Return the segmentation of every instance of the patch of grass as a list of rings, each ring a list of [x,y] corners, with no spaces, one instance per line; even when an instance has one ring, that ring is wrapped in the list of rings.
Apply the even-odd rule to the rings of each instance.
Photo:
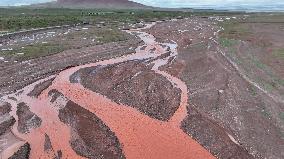
[[[279,113],[280,120],[281,119],[282,119],[284,123],[284,112],[283,112]]]
[[[258,68],[263,70],[267,70],[267,66],[255,57],[251,57],[251,60],[254,65]]]
[[[257,94],[257,90],[253,85],[249,85],[248,90],[252,96],[256,96]]]
[[[231,20],[231,21],[220,22],[219,25],[220,26],[224,28],[224,30],[220,33],[221,37],[231,39],[243,39],[249,37],[251,34],[251,32],[248,26],[240,21],[235,20]]]
[[[237,50],[236,46],[238,43],[238,41],[233,39],[224,38],[220,38],[219,41],[220,45],[223,47],[228,49],[226,53],[227,53],[228,57],[237,64],[240,65],[243,63],[242,59],[237,57],[236,54]]]
[[[246,21],[253,23],[284,23],[284,14],[280,13],[267,14],[263,13],[259,13],[257,14],[251,15]]]
[[[273,88],[277,88],[279,85],[284,86],[284,80],[276,76],[269,66],[268,66],[260,61],[260,60],[250,54],[248,54],[249,56],[249,58],[248,58],[252,64],[253,64],[258,68],[264,71],[265,71],[266,74],[270,76],[270,80],[266,82],[264,80],[262,80],[258,82],[263,83],[264,87],[268,90],[272,90]]]
[[[268,111],[267,112],[264,108],[261,112],[263,116],[268,117],[266,118],[271,118],[271,115]]]
[[[278,83],[280,85],[284,86],[284,79],[278,78],[275,77],[274,79],[276,83]]]
[[[284,59],[284,48],[276,50],[274,50],[272,54],[274,55],[272,56],[276,56],[274,57]]]
[[[238,65],[241,66],[245,66],[245,63],[249,63],[253,65],[252,67],[243,67],[243,68],[248,76],[250,76],[251,73],[253,73],[253,69],[250,69],[254,66],[259,69],[265,71],[266,74],[270,76],[271,79],[267,81],[268,80],[264,80],[259,77],[256,79],[257,83],[261,84],[265,90],[270,91],[274,90],[276,88],[281,85],[283,86],[284,84],[284,80],[279,78],[276,76],[274,74],[270,67],[263,63],[256,57],[252,55],[252,54],[248,52],[244,58],[242,57],[237,57],[236,54],[236,50],[235,46],[237,45],[238,41],[233,39],[224,38],[220,38],[219,40],[221,46],[226,48],[228,49],[227,53],[230,58]]]
[[[257,80],[257,83],[261,84],[265,90],[270,92],[271,91],[276,87],[274,83],[269,82],[262,79],[261,78],[260,76]]]
[[[123,35],[122,33],[117,30],[113,30],[113,29],[111,30],[101,30],[96,33],[96,36],[101,37],[103,37],[99,40],[104,43],[105,43],[117,41],[123,41],[128,39],[124,36]]]
[[[260,110],[262,115],[267,118],[271,119],[272,116],[268,110],[267,111],[266,104],[262,102],[259,107],[261,110]]]
[[[247,76],[257,83],[264,89],[269,92],[274,91],[279,91],[282,96],[284,92],[280,90],[284,85],[284,79],[280,78],[274,71],[273,69],[260,60],[260,59],[255,52],[254,48],[258,48],[265,50],[267,48],[272,46],[270,41],[265,41],[259,40],[253,26],[256,25],[263,25],[275,23],[283,25],[284,21],[284,14],[264,14],[261,13],[257,14],[252,14],[246,19],[225,21],[218,24],[225,29],[220,33],[220,45],[227,49],[226,53],[230,59],[234,61],[244,72]],[[243,54],[239,55],[234,49],[235,41],[239,40],[250,42],[250,44],[253,48],[247,48]],[[284,59],[284,48],[279,49],[275,49],[271,55],[279,59]],[[252,95],[255,96],[254,90],[249,90]],[[265,111],[262,113],[267,114]]]
[[[227,47],[228,48],[233,46],[238,43],[237,42],[237,41],[233,39],[224,38],[220,38],[219,41],[222,47]]]
[[[3,54],[9,57],[9,56],[13,56],[14,57],[18,60],[26,60],[40,57],[49,55],[58,53],[63,51],[64,49],[64,47],[62,45],[58,44],[50,43],[52,44],[47,43],[49,44],[37,44],[25,46],[24,48],[20,48],[10,51],[3,51],[2,54]],[[22,53],[24,54],[21,54]]]
[[[107,27],[103,28],[98,28],[92,27],[90,28],[89,28],[87,32],[81,32],[83,31],[77,32],[75,32],[67,35],[66,38],[70,40],[70,39],[75,40],[80,40],[80,38],[95,39],[100,41],[100,43],[107,43],[112,42],[123,41],[127,40],[127,38],[126,33],[125,33],[121,31],[116,28],[117,29],[112,29]],[[67,41],[66,43],[68,43]]]
[[[280,131],[281,138],[284,139],[284,132],[282,131]]]

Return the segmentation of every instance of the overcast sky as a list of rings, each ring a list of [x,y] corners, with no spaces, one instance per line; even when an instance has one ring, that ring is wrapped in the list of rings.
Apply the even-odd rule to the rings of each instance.
[[[265,5],[272,6],[277,6],[281,5],[283,8],[284,2],[284,0],[132,0],[134,1],[154,6],[167,7],[182,7],[201,6],[233,6],[231,5],[238,6],[236,5],[244,6],[248,5],[249,6],[267,6]]]
[[[273,9],[274,7],[280,9],[284,10],[284,0],[131,0],[141,3],[152,6],[161,7],[168,7],[172,8],[179,7],[187,8],[194,7],[209,7],[207,6],[214,8],[214,7],[219,8],[225,7],[224,8],[232,6],[247,7],[247,6],[252,7],[250,6],[257,7],[264,7]],[[38,3],[52,1],[54,0],[0,0],[0,6],[5,6],[9,5],[11,6],[15,6],[34,3]]]
[[[35,3],[48,2],[53,0],[0,0],[0,6],[8,6],[8,5],[12,6],[16,6],[30,4]]]

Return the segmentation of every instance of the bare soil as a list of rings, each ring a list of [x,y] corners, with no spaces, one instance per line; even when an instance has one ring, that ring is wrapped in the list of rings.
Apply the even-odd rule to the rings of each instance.
[[[20,148],[13,156],[9,157],[9,159],[25,159],[29,158],[29,155],[30,147],[28,143],[27,143],[22,146]]]
[[[71,101],[69,101],[64,109],[60,110],[59,115],[60,120],[66,124],[70,125],[74,132],[73,133],[70,143],[73,149],[81,156],[88,158],[125,158],[122,151],[121,146],[117,138],[113,132],[96,116],[90,112],[84,109],[80,106]]]
[[[180,90],[176,88],[164,77],[154,72],[151,67],[146,65],[148,63],[141,61],[127,61],[129,62],[118,63],[113,65],[92,67],[82,69],[72,75],[70,81],[80,83],[85,87],[91,90],[99,93],[118,103],[133,107],[139,110],[140,112],[145,114],[156,119],[165,121],[169,120],[179,107],[180,99]]]
[[[239,152],[237,158],[242,158],[251,157],[246,152],[257,158],[270,158],[283,158],[283,154],[281,151],[284,142],[283,137],[283,123],[279,116],[279,112],[283,112],[283,103],[273,99],[261,91],[242,77],[239,71],[224,58],[215,42],[210,40],[210,34],[205,35],[206,39],[192,44],[188,46],[180,44],[178,57],[173,64],[163,68],[173,75],[178,75],[187,84],[189,91],[188,111],[192,110],[193,106],[198,112],[199,123],[187,123],[194,120],[194,118],[189,111],[188,118],[184,122],[183,129],[190,135],[194,137],[197,141],[203,145],[210,151],[221,158],[224,158],[224,153],[228,152],[225,156],[231,156],[237,149]],[[171,39],[171,37],[179,37],[179,39],[188,38],[194,39],[196,35],[191,32],[180,34],[175,32],[176,28],[183,29],[187,24],[183,22],[178,25],[174,22],[156,25],[156,29],[149,30],[153,35],[161,39]],[[223,133],[213,133],[209,131],[205,133],[196,133],[198,129],[205,131],[207,129],[213,130],[219,127],[219,131],[223,131]],[[238,145],[230,146],[227,140],[230,134]],[[170,28],[166,33],[157,28]],[[229,149],[224,149],[224,147],[217,147],[224,144]],[[214,140],[208,141],[208,139],[217,138],[220,140]],[[205,124],[208,128],[200,127]],[[203,23],[203,21],[199,21],[196,23]],[[250,47],[254,46],[251,42]]]
[[[42,121],[37,115],[30,111],[28,106],[24,103],[19,103],[17,109],[17,114],[19,119],[18,128],[19,132],[23,133],[27,133],[32,129],[36,128],[40,126]]]
[[[54,75],[65,69],[82,64],[94,62],[101,60],[128,54],[133,52],[133,50],[139,43],[141,41],[134,39],[132,39],[125,42],[112,43],[108,43],[103,45],[98,45],[81,49],[68,50],[57,54],[43,57],[29,60],[24,62],[13,64],[8,64],[0,68],[1,94],[5,94],[10,93],[22,88],[27,85],[38,80],[49,76]],[[132,49],[128,49],[132,47]]]

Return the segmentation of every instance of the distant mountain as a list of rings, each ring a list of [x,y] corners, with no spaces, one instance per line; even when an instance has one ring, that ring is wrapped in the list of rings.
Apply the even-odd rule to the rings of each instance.
[[[152,8],[148,6],[146,6],[142,4],[127,0],[57,0],[57,1],[45,3],[37,4],[32,5],[32,7],[41,7],[60,8],[97,8],[116,9],[143,9]]]

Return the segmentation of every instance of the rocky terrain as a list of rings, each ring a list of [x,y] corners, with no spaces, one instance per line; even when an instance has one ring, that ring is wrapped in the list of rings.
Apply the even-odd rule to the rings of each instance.
[[[283,121],[277,112],[284,112],[281,87],[274,91],[268,91],[255,81],[253,76],[248,76],[238,64],[230,58],[228,48],[220,43],[220,33],[223,29],[216,24],[221,17],[191,17],[183,19],[174,19],[167,21],[149,23],[142,28],[125,30],[130,36],[128,40],[121,42],[115,42],[78,49],[67,50],[60,53],[30,60],[26,63],[6,64],[0,71],[1,76],[0,133],[0,148],[1,158],[58,158],[183,158],[187,159],[206,158],[238,158],[242,159],[257,158],[283,158],[284,141],[283,136]],[[252,47],[252,42],[245,43]]]
[[[214,37],[214,33],[208,34],[204,34],[204,30],[210,30],[211,23],[205,20],[201,23],[198,19],[192,19],[176,22],[169,22],[154,26],[154,28],[149,32],[159,39],[175,39],[178,43],[180,47],[178,56],[169,66],[162,68],[168,72],[181,78],[187,85],[189,94],[188,117],[183,123],[182,127],[184,131],[191,135],[214,154],[222,156],[219,158],[228,158],[222,155],[226,149],[233,153],[232,149],[222,145],[227,144],[229,138],[238,145],[256,158],[282,158],[284,154],[280,151],[283,149],[283,119],[279,116],[279,112],[283,112],[283,92],[268,92],[266,88],[262,86],[251,77],[246,74],[241,68],[246,67],[253,68],[246,64],[241,65],[230,58],[230,50],[222,48],[222,46],[219,42],[218,37]],[[191,43],[188,47],[183,43],[188,37],[196,37],[199,33],[201,40],[196,40],[192,38]],[[242,41],[251,48],[257,48],[254,44],[248,41]],[[245,52],[248,50],[241,50],[242,54],[249,56],[249,52]],[[173,34],[169,34],[169,32],[177,32]],[[159,28],[166,28],[170,28],[164,30]],[[186,28],[188,31],[181,31]],[[277,35],[274,39],[278,39]],[[198,26],[196,30],[196,23]],[[254,70],[255,72],[260,70]]]

